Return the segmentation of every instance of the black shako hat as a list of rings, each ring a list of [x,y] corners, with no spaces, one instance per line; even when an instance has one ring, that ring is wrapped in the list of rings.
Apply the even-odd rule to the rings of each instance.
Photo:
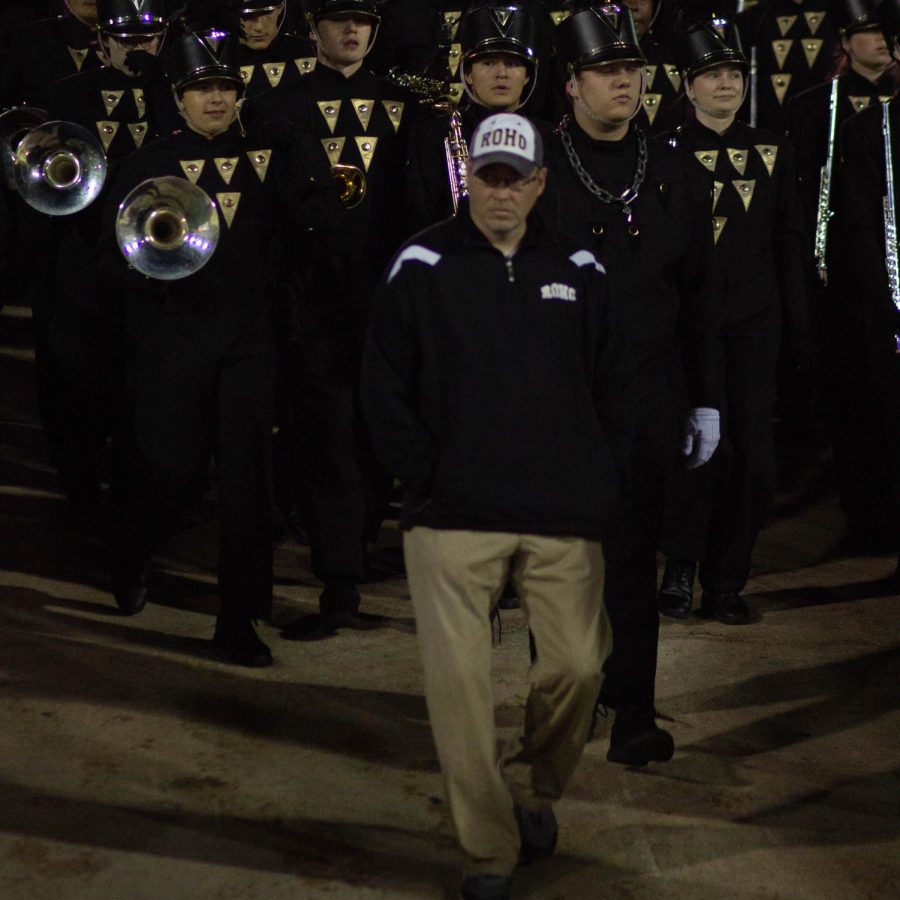
[[[728,64],[740,67],[746,76],[749,66],[743,50],[739,32],[735,24],[719,17],[703,22],[698,22],[678,35],[675,41],[674,48],[675,59],[684,80],[688,81],[700,72],[718,65]]]
[[[315,24],[319,20],[328,16],[346,13],[354,13],[373,19],[373,25],[380,23],[381,19],[375,0],[302,0],[302,5],[306,21],[311,24]]]
[[[623,6],[608,4],[578,10],[560,22],[554,30],[554,41],[558,58],[566,70],[571,74],[588,67],[619,61],[646,62],[639,43],[630,11]]]
[[[167,5],[165,0],[97,0],[97,15],[98,29],[106,33],[126,35],[149,34],[158,34],[164,31],[168,24]]]
[[[165,74],[177,93],[202,80],[219,79],[234,82],[238,89],[239,96],[243,93],[244,83],[238,62],[238,36],[240,25],[234,11],[225,8],[225,4],[205,1],[187,5],[172,22],[162,58]]]
[[[829,5],[832,16],[841,37],[848,37],[857,32],[879,28],[879,24],[876,14],[877,0],[831,0]]]
[[[483,3],[468,10],[461,19],[457,35],[464,61],[471,61],[482,55],[501,52],[521,57],[528,63],[535,63],[536,28],[533,18],[522,8],[513,4]]]

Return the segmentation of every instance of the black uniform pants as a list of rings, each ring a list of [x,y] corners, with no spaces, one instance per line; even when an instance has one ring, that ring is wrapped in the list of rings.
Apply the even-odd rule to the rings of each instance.
[[[741,592],[749,576],[755,542],[768,514],[777,483],[771,417],[775,399],[780,323],[776,307],[744,334],[724,337],[724,404],[721,413],[721,441],[711,461],[698,469],[679,472],[672,484],[662,549],[669,560],[700,561],[700,583],[705,590],[715,592]]]
[[[242,323],[223,321],[207,298],[201,301],[204,309],[168,311],[158,302],[137,297],[129,308],[130,392],[128,440],[121,486],[120,557],[124,567],[143,566],[157,545],[176,530],[184,508],[207,473],[211,452],[215,456],[221,514],[221,533],[218,569],[222,616],[265,618],[271,613],[273,568],[271,537],[271,443],[274,385],[274,353],[269,323],[264,314]]]

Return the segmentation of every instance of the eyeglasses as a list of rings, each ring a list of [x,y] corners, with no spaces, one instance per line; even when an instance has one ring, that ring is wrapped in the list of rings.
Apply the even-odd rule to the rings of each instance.
[[[537,172],[528,177],[512,178],[506,175],[493,172],[480,172],[472,173],[482,184],[491,190],[509,189],[512,193],[521,193],[530,185],[539,179],[539,173]]]

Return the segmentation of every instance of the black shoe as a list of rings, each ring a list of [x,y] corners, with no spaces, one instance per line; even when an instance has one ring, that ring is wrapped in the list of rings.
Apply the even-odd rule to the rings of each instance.
[[[654,711],[621,710],[616,713],[611,733],[609,750],[607,756],[608,761],[630,766],[645,766],[649,761],[665,762],[671,759],[674,753],[674,742],[671,734],[656,725]]]
[[[538,860],[548,858],[554,853],[558,838],[558,827],[554,812],[550,806],[537,811],[526,810],[518,804],[514,804],[513,810],[517,823],[521,841],[519,860],[520,864],[527,865]]]
[[[696,569],[696,562],[685,562],[667,561],[658,596],[659,610],[663,616],[679,619],[686,619],[690,617],[693,603],[693,588]]]
[[[320,641],[336,635],[339,629],[344,628],[361,631],[378,629],[385,622],[385,617],[360,613],[355,610],[344,610],[302,615],[283,627],[281,637],[286,640],[309,641]]]
[[[215,633],[212,642],[215,655],[224,661],[253,668],[267,667],[273,665],[273,658],[269,647],[259,639],[249,619],[232,619],[220,617],[217,621]]]
[[[148,579],[146,570],[142,569],[118,576],[114,588],[114,596],[117,607],[125,615],[135,615],[141,612],[146,605],[148,590]]]
[[[521,608],[521,604],[514,584],[511,579],[507,579],[502,593],[497,604],[499,608],[504,610],[517,609]]]
[[[511,878],[507,876],[491,875],[486,874],[466,877],[460,887],[460,899],[465,900],[508,900],[511,896]]]
[[[755,615],[752,609],[737,592],[728,592],[718,593],[710,591],[704,591],[701,600],[701,614],[706,617],[715,619],[722,624],[735,625],[743,625],[751,623],[755,620]]]

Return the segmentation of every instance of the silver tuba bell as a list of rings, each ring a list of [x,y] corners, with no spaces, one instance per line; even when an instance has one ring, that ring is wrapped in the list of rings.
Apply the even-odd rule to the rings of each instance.
[[[194,274],[208,262],[216,248],[220,232],[218,212],[214,203],[203,190],[186,179],[174,176],[147,179],[135,187],[120,204],[115,224],[118,246],[129,264],[144,275],[161,280],[177,280]]]
[[[97,138],[80,126],[70,122],[52,121],[33,129],[17,144],[14,166],[18,191],[26,203],[42,213],[54,216],[70,215],[87,207],[99,195],[106,177],[107,165],[105,154]]]
[[[38,108],[26,107],[11,107],[0,114],[0,153],[2,157],[3,174],[7,185],[11,190],[17,190],[15,174],[15,161],[17,147],[26,134],[48,120],[49,116],[47,112]]]

